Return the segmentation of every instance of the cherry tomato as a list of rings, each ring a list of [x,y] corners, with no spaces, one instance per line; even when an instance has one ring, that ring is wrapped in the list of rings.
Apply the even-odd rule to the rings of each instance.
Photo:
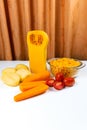
[[[55,80],[51,78],[47,80],[46,83],[49,87],[52,87],[55,81]]]
[[[55,80],[59,81],[63,81],[64,79],[64,77],[63,73],[59,72],[61,73],[57,73],[55,77]]]
[[[71,77],[66,77],[63,82],[64,82],[64,85],[68,87],[70,87],[74,85],[75,81],[75,79]]]
[[[65,83],[56,81],[55,83],[54,81],[53,87],[58,90],[60,90],[64,88],[64,84]]]

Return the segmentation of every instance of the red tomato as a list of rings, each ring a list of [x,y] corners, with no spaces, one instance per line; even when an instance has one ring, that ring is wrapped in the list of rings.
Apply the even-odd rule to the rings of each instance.
[[[56,80],[59,81],[59,82],[64,80],[64,77],[63,73],[59,72],[61,73],[57,73],[55,77]]]
[[[74,85],[75,81],[75,79],[71,77],[66,77],[64,80],[64,85],[68,87],[70,87]]]
[[[53,87],[58,90],[60,90],[64,88],[64,84],[65,83],[56,81],[55,83],[54,81]]]
[[[52,87],[55,81],[55,80],[51,78],[47,80],[46,83],[49,87]]]

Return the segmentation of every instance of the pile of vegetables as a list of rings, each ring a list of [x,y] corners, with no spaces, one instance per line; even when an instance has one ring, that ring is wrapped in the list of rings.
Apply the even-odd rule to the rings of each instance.
[[[62,73],[57,73],[55,77],[51,77],[51,75],[49,71],[47,70],[44,71],[39,73],[31,73],[27,67],[27,66],[22,64],[18,64],[15,68],[5,68],[2,72],[2,81],[6,84],[10,86],[16,86],[18,85],[20,90],[20,94],[19,92],[18,94],[14,96],[14,101],[18,102],[19,101],[27,99],[41,94],[46,92],[49,88],[49,87],[53,87],[57,90],[60,90],[66,87],[66,86],[69,87],[73,86],[75,82],[75,79],[71,77],[64,77],[64,74]]]
[[[45,92],[50,88],[48,87],[53,87],[57,90],[60,90],[66,87],[66,86],[69,87],[73,86],[75,82],[75,79],[71,77],[66,77],[64,76],[69,74],[69,72],[68,70],[64,68],[64,66],[66,67],[77,66],[81,65],[79,61],[67,58],[65,58],[53,60],[50,63],[51,68],[51,72],[56,76],[52,78],[50,73],[47,69],[46,63],[47,57],[47,47],[49,40],[48,34],[43,31],[39,30],[32,30],[34,31],[29,31],[27,35],[27,41],[29,58],[30,68],[23,64],[17,64],[14,68],[10,67],[4,69],[2,72],[1,78],[3,82],[7,85],[12,86],[19,86],[20,91],[21,92],[14,96],[14,101],[18,102],[19,101],[27,99],[41,94]],[[61,72],[63,72],[64,73],[59,73],[62,66],[63,68]],[[59,70],[58,71],[58,67],[59,65]],[[70,70],[71,73],[72,71],[73,70]],[[76,71],[76,70],[74,71],[75,73]],[[56,73],[57,71],[58,73]]]
[[[25,78],[23,82],[19,85],[19,87],[22,92],[18,94],[14,97],[14,99],[16,102],[19,101],[32,97],[36,96],[37,95],[41,94],[45,92],[50,88],[48,87],[53,87],[57,90],[60,90],[66,87],[66,86],[69,87],[73,86],[75,82],[75,79],[71,77],[66,77],[66,79],[62,73],[57,73],[55,77],[56,78],[51,78],[50,76],[50,72],[48,71],[44,71],[44,72],[36,74],[33,74]]]

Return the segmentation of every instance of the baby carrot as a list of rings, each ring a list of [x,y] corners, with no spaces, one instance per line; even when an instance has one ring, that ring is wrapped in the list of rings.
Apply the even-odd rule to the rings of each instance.
[[[18,102],[19,101],[27,99],[41,94],[45,92],[47,89],[48,91],[48,86],[42,83],[42,84],[39,85],[33,88],[18,94],[15,96],[14,97],[14,101]]]
[[[33,82],[29,82],[21,83],[19,86],[19,87],[21,91],[25,91],[32,88],[37,86],[41,84],[42,83],[46,84],[44,83],[47,81],[31,81]]]
[[[34,81],[47,80],[50,76],[50,72],[46,70],[46,71],[41,72],[36,74],[32,74],[26,77],[23,81],[23,83],[26,82]]]

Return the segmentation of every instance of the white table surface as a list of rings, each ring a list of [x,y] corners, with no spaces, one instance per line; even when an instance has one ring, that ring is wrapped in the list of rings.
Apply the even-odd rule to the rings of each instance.
[[[15,102],[13,99],[14,95],[15,95],[20,92],[19,91],[18,85],[17,87],[12,87],[6,86],[0,79],[0,130],[87,130],[87,61],[82,61],[86,63],[86,66],[82,69],[80,71],[77,76],[75,85],[74,86],[70,88],[66,88],[60,91],[59,91],[52,89],[47,92],[46,93],[36,97],[22,101],[18,102]],[[0,76],[1,74],[2,69],[3,69],[7,67],[15,67],[16,64],[21,63],[28,65],[28,61],[0,61]]]

